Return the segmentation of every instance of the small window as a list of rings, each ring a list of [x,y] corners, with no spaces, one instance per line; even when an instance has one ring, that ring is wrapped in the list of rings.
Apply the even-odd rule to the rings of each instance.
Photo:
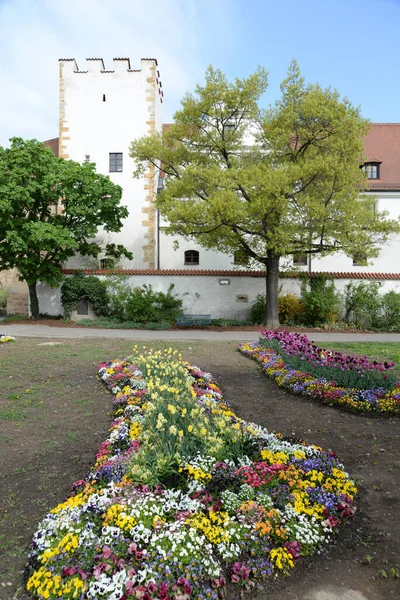
[[[164,187],[164,178],[160,176],[159,177],[158,179],[156,193],[159,194],[163,191]]]
[[[230,121],[229,121],[223,124],[223,131],[224,135],[227,134],[229,135],[230,134],[234,132],[236,128],[236,124],[234,122]]]
[[[294,254],[293,257],[293,265],[298,266],[307,266],[307,254]]]
[[[103,102],[107,101],[106,100],[106,96],[107,95],[103,94]]]
[[[249,257],[243,249],[234,252],[234,259],[233,261],[235,265],[248,265],[249,261]]]
[[[85,155],[85,161],[83,161],[87,163],[90,162],[90,155],[88,154]]]
[[[109,156],[109,171],[112,172],[122,172],[123,168],[123,154],[121,153],[110,153]]]
[[[380,164],[377,162],[372,162],[368,163],[365,163],[363,167],[362,167],[366,174],[368,180],[373,180],[380,179]]]
[[[189,250],[184,252],[184,264],[191,265],[198,265],[199,263],[199,252],[195,250]]]
[[[363,252],[358,252],[354,254],[353,259],[353,266],[367,266],[367,257],[365,253]]]
[[[100,260],[100,267],[102,270],[113,269],[115,266],[115,261],[111,258],[105,258]]]

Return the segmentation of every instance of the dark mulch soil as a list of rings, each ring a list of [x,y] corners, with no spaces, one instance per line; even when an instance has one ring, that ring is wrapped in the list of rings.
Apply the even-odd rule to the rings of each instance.
[[[305,440],[335,452],[343,462],[346,469],[359,483],[358,509],[353,519],[342,530],[334,543],[321,554],[302,560],[288,579],[268,583],[266,590],[251,596],[260,600],[301,600],[311,588],[328,585],[343,586],[363,593],[368,600],[394,600],[400,598],[400,580],[396,578],[400,568],[400,423],[398,418],[379,419],[357,414],[351,414],[287,393],[261,374],[256,363],[238,353],[229,342],[189,342],[176,344],[185,359],[210,371],[235,411],[245,419],[259,423],[273,431]],[[2,515],[0,539],[2,543],[0,599],[27,598],[22,589],[22,574],[27,554],[27,548],[38,521],[45,513],[68,495],[71,483],[87,474],[100,444],[106,436],[110,420],[111,397],[95,378],[97,361],[127,356],[131,347],[130,342],[119,340],[60,340],[60,346],[37,346],[42,340],[20,339],[18,343],[1,348],[3,357],[12,357],[12,367],[0,372],[4,385],[4,400],[14,390],[21,390],[21,396],[26,386],[40,387],[45,408],[39,406],[23,420],[6,419],[0,422],[0,436],[2,452]],[[19,354],[31,349],[31,359],[18,359]],[[228,592],[227,600],[237,600],[239,593]]]

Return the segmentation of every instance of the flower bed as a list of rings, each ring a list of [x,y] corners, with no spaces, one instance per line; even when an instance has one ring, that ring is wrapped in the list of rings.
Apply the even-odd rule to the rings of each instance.
[[[365,357],[352,357],[325,350],[309,343],[307,336],[282,332],[264,331],[259,341],[249,344],[239,344],[239,351],[245,355],[255,359],[260,363],[265,374],[272,378],[279,386],[284,387],[295,393],[317,399],[325,404],[343,407],[356,412],[400,414],[400,383],[395,383],[392,374],[394,363],[385,363],[371,362]],[[338,385],[337,379],[353,382],[353,387]],[[387,387],[387,381],[393,381],[389,390]],[[294,365],[303,366],[302,370],[296,369]],[[366,382],[375,387],[366,388]]]
[[[129,598],[169,600],[210,599],[223,598],[227,582],[250,588],[264,579],[291,571],[299,557],[318,551],[336,532],[340,523],[354,513],[353,499],[357,489],[334,454],[323,452],[320,448],[270,433],[256,424],[245,422],[232,412],[210,374],[184,362],[171,350],[164,354],[152,352],[101,365],[98,374],[112,394],[115,416],[107,440],[101,445],[95,465],[86,480],[74,483],[72,496],[45,516],[34,536],[30,559],[30,575],[26,587],[37,598],[125,600]]]
[[[344,355],[339,352],[325,350],[311,343],[306,335],[284,331],[260,331],[262,336],[259,341],[261,346],[274,349],[285,361],[288,365],[294,368],[306,368],[308,372],[318,377],[323,377],[335,381],[337,385],[348,387],[356,387],[360,389],[369,389],[373,388],[392,389],[395,382],[394,362],[387,362],[370,361],[367,356],[358,356]]]
[[[4,334],[0,334],[0,343],[4,343],[8,342],[15,341],[15,337],[8,335]]]

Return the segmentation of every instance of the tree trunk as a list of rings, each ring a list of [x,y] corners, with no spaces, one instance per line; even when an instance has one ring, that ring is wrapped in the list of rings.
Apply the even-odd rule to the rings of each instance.
[[[267,270],[266,279],[266,310],[263,324],[269,329],[274,330],[280,327],[278,312],[278,301],[279,279],[279,264],[280,256],[268,250],[266,265]]]
[[[36,286],[37,282],[36,281],[33,283],[29,283],[28,285],[29,293],[30,305],[30,309],[31,315],[33,319],[38,319],[39,317],[39,305]]]

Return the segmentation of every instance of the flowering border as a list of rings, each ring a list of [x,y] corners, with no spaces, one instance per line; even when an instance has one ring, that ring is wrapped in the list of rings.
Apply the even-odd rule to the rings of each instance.
[[[239,344],[238,349],[242,354],[255,360],[261,364],[263,372],[276,382],[278,386],[286,388],[295,394],[306,396],[318,400],[326,405],[344,408],[354,412],[400,415],[400,384],[396,383],[392,390],[347,388],[338,386],[325,378],[317,378],[309,373],[296,370],[287,365],[279,354],[274,349],[263,346],[258,342]]]
[[[0,343],[5,343],[15,341],[16,338],[12,336],[4,334],[0,334]]]
[[[250,589],[265,578],[289,572],[301,555],[312,554],[332,538],[341,522],[354,514],[353,501],[356,487],[334,454],[296,440],[290,440],[236,417],[209,373],[176,359],[170,349],[168,356],[158,353],[101,364],[98,374],[112,394],[115,416],[107,440],[101,445],[95,465],[86,479],[74,483],[71,497],[47,514],[34,536],[30,557],[31,573],[26,588],[37,598],[127,600],[131,597],[146,600],[202,600],[223,598],[226,580]],[[165,455],[156,455],[152,470],[146,470],[145,449],[152,451],[155,437],[175,444],[173,456],[178,455],[179,469],[173,476],[181,478],[178,485],[146,484],[158,472],[166,472]],[[205,453],[184,456],[179,454],[186,437],[204,443]],[[218,461],[212,450],[218,445],[226,459]],[[247,454],[237,451],[245,444]],[[148,427],[149,419],[155,423],[153,430]]]

